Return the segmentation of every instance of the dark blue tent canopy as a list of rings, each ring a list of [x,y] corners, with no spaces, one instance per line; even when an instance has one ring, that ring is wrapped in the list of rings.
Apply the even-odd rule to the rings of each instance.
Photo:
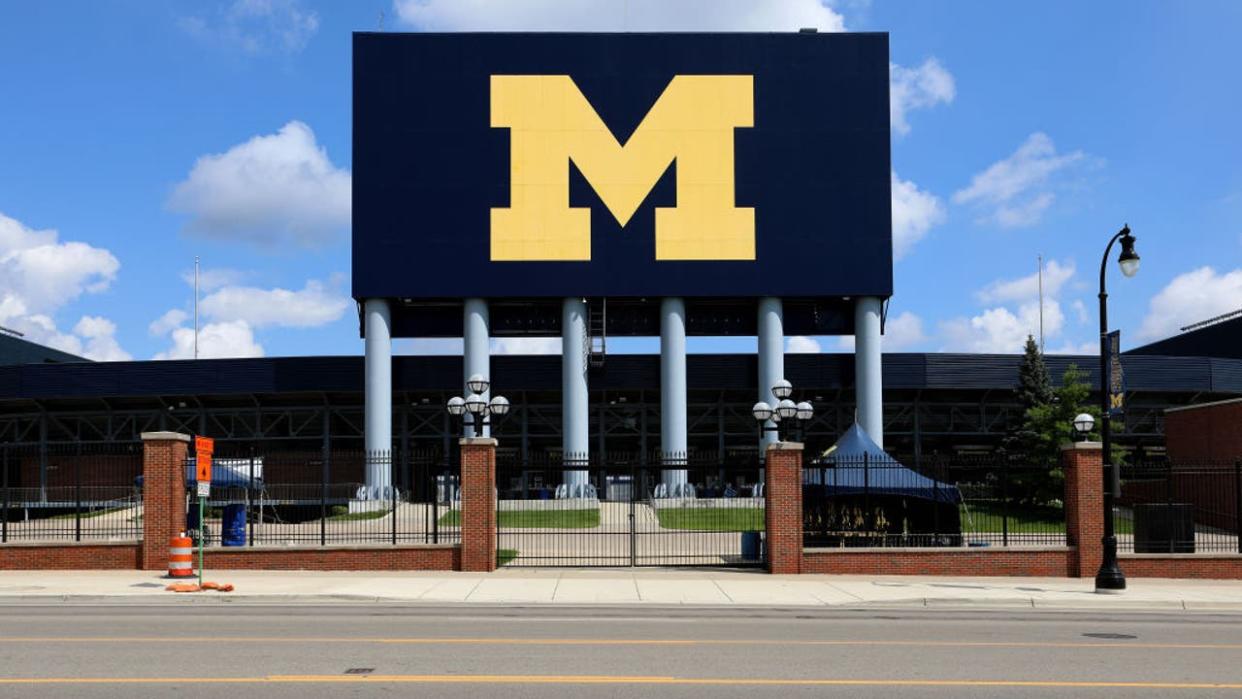
[[[960,503],[962,498],[957,486],[940,482],[920,474],[904,466],[878,446],[856,422],[839,440],[804,471],[804,487],[823,487],[825,495],[852,495],[856,494],[891,495],[920,498],[937,502]]]

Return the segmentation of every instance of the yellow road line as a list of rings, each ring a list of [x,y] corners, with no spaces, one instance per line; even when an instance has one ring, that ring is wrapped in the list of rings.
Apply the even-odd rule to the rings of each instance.
[[[903,687],[1015,687],[1050,688],[1114,688],[1171,690],[1180,689],[1242,689],[1242,683],[1037,680],[905,679],[807,679],[785,678],[703,678],[650,676],[492,675],[272,675],[251,677],[135,677],[113,678],[16,678],[0,679],[0,685],[81,684],[246,684],[269,683],[275,684],[364,683],[380,684],[395,683],[426,684],[516,684],[535,685],[558,684],[787,686],[880,686]]]
[[[1242,644],[1109,642],[942,641],[890,640],[777,640],[755,639],[608,639],[536,638],[330,637],[212,637],[211,641],[227,643],[284,644],[343,644],[476,645],[595,646],[819,646],[993,648],[1162,649],[1204,650],[1242,650]],[[0,637],[0,643],[180,643],[186,640],[185,636],[101,636],[97,637]]]

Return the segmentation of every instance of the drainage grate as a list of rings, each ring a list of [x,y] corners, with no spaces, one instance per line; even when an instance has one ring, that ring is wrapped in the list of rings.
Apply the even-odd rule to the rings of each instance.
[[[350,668],[345,670],[344,674],[351,675],[359,675],[370,674],[374,672],[374,668]]]
[[[1139,638],[1135,635],[1116,633],[1084,633],[1083,636],[1097,639],[1118,640],[1131,640]]]

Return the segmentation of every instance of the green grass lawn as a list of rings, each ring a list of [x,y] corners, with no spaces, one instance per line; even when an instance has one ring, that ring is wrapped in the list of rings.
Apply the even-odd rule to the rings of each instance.
[[[112,513],[118,512],[130,509],[130,506],[120,506],[90,511],[82,511],[80,515],[82,519],[97,517]],[[74,519],[77,515],[73,512],[51,516],[47,519]]]
[[[959,506],[962,529],[963,533],[1001,533],[1003,528],[1003,517],[1008,509],[1008,532],[1018,534],[1065,533],[1065,515],[1061,508],[1050,506],[1026,505],[1013,505],[1007,508],[991,503],[973,502]],[[1132,520],[1119,517],[1114,521],[1117,534],[1133,534]]]
[[[498,549],[497,554],[497,566],[503,566],[514,560],[518,555],[518,551],[514,549]]]
[[[546,510],[503,510],[498,513],[498,526],[502,528],[591,528],[598,527],[600,523],[599,509]],[[439,523],[444,526],[460,526],[461,521],[460,510],[451,510],[440,518]]]
[[[661,528],[702,531],[737,532],[746,531],[762,531],[765,527],[764,508],[754,507],[718,508],[667,507],[655,508]]]
[[[327,517],[328,521],[358,521],[378,519],[382,518],[390,514],[391,510],[385,509],[354,512],[349,512],[347,507],[333,508],[333,514]]]

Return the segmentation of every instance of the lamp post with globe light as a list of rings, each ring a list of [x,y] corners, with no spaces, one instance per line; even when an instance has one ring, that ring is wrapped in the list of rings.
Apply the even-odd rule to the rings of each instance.
[[[1099,280],[1100,362],[1099,390],[1100,394],[1102,460],[1106,471],[1103,498],[1104,515],[1103,554],[1102,562],[1095,579],[1096,592],[1114,592],[1126,589],[1126,580],[1118,564],[1116,539],[1113,513],[1117,486],[1117,466],[1113,461],[1111,451],[1111,425],[1108,383],[1109,369],[1106,275],[1109,255],[1114,244],[1120,240],[1122,248],[1117,262],[1124,276],[1133,277],[1138,271],[1140,259],[1135,249],[1135,239],[1127,224],[1111,238],[1106,248],[1101,262]]]
[[[756,420],[761,436],[768,432],[775,432],[779,441],[781,437],[781,426],[796,424],[798,441],[803,440],[805,433],[805,425],[814,415],[813,405],[805,401],[797,403],[792,401],[793,385],[788,381],[780,378],[771,389],[776,404],[771,405],[764,401],[757,402],[752,408],[752,414]],[[785,437],[794,436],[786,428]]]

